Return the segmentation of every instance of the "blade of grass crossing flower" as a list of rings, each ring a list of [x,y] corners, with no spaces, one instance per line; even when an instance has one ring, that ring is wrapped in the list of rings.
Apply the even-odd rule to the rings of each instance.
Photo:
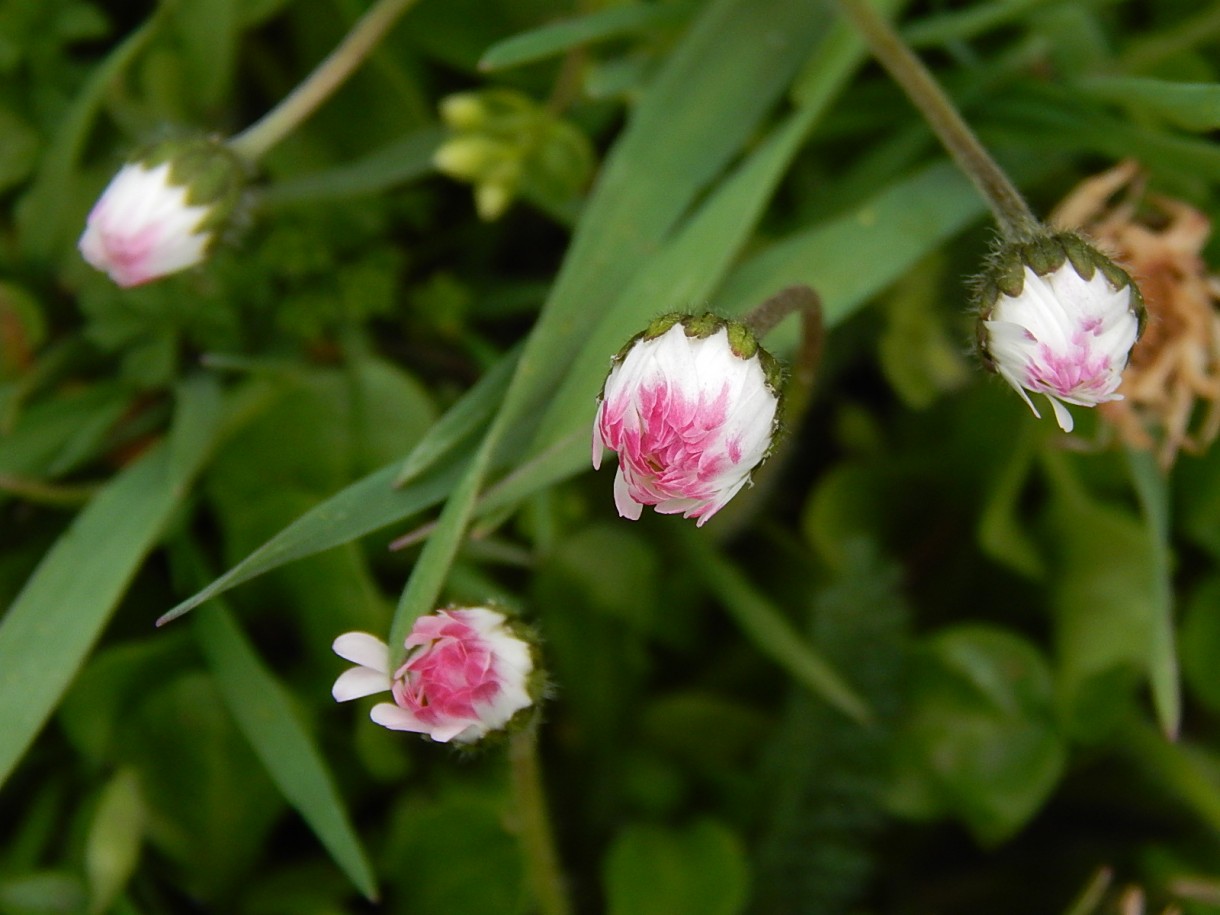
[[[608,371],[610,358],[656,314],[685,309],[708,298],[748,236],[820,109],[805,108],[792,115],[726,180],[677,234],[623,290],[586,341],[570,371],[548,407],[538,434],[537,450],[544,450],[591,421],[597,395]]]
[[[389,645],[400,646],[416,617],[433,610],[474,509],[479,490],[507,431],[535,422],[575,358],[589,330],[588,316],[604,309],[688,207],[697,194],[739,150],[792,77],[829,14],[813,15],[804,0],[715,0],[696,21],[634,111],[630,123],[607,159],[601,178],[583,214],[554,288],[529,338],[501,408],[457,490],[452,494],[407,583],[390,626]]]
[[[588,315],[604,313],[623,287],[627,285],[704,188],[750,140],[830,19],[830,12],[799,0],[713,0],[695,21],[634,110],[627,127],[611,151],[579,223],[552,292],[529,339],[505,402],[506,423],[536,422],[591,331]]]
[[[460,545],[463,540],[497,439],[497,432],[504,424],[496,422],[467,467],[461,481],[449,497],[433,531],[428,539],[401,595],[392,620],[388,638],[391,654],[391,669],[396,669],[404,659],[404,641],[417,618],[436,609],[436,603]]]
[[[1170,550],[1169,496],[1166,482],[1150,452],[1127,449],[1126,455],[1130,475],[1139,500],[1151,543],[1158,580],[1160,599],[1156,605],[1158,612],[1154,621],[1148,659],[1149,670],[1148,674],[1153,703],[1161,729],[1169,739],[1176,739],[1180,728],[1181,712],[1181,690],[1173,621],[1172,564]]]
[[[556,56],[581,45],[623,35],[633,34],[678,21],[689,13],[689,4],[664,5],[635,3],[610,8],[556,22],[512,36],[497,43],[487,50],[479,61],[479,69],[486,72],[500,70]]]
[[[730,275],[724,291],[716,296],[727,313],[739,313],[784,285],[802,281],[823,288],[819,276],[827,276],[829,288],[835,295],[835,323],[856,310],[942,240],[983,214],[984,208],[968,184],[946,163],[890,186],[855,211],[781,241],[758,257],[779,254],[771,264],[748,262]],[[587,428],[592,421],[596,382],[603,378],[608,363],[604,353],[599,357],[593,392],[583,400],[565,391],[582,383],[574,378],[583,374],[586,393],[590,384],[583,363],[566,383],[560,396],[569,400],[565,411],[554,406],[532,448],[532,457],[485,493],[476,510],[479,517],[494,513],[544,487],[577,474],[588,467]],[[901,221],[911,212],[929,217],[925,231],[911,232],[908,227],[893,233],[884,228],[890,219]],[[869,271],[853,271],[849,277],[838,267],[848,252],[872,265]],[[786,345],[789,335],[795,344],[796,326],[781,325],[772,335]],[[937,199],[948,192],[947,215],[938,225],[936,218]],[[664,310],[665,301],[675,308],[684,304],[662,294],[657,310]],[[656,261],[669,262],[669,247],[658,254]],[[617,344],[610,343],[610,353],[631,335],[627,330]],[[683,235],[670,244],[684,245]],[[807,269],[806,260],[813,260],[815,269]],[[822,244],[830,246],[830,254],[822,250]],[[694,220],[688,230],[697,232]]]
[[[0,623],[0,756],[0,784],[6,779],[59,702],[163,528],[180,503],[211,448],[210,440],[219,426],[219,415],[211,408],[208,387],[191,385],[182,390],[172,440],[193,442],[196,447],[175,457],[175,449],[160,443],[118,474],[78,515],[41,562]],[[202,424],[186,430],[186,424]]]
[[[677,541],[690,559],[690,568],[698,570],[711,591],[730,614],[752,644],[820,698],[858,723],[867,724],[874,715],[868,705],[829,662],[822,657],[787,619],[756,590],[742,573],[705,537],[688,527],[682,527]]]
[[[534,449],[536,453],[549,449],[590,423],[595,398],[606,375],[609,358],[656,313],[688,309],[695,303],[706,301],[725,275],[812,127],[865,56],[863,42],[846,23],[837,21],[815,47],[808,60],[818,68],[806,71],[793,92],[798,108],[725,180],[618,296],[583,347],[561,389],[547,409]],[[883,7],[897,6],[896,0],[887,0]]]
[[[376,902],[377,888],[371,866],[350,821],[332,777],[317,746],[296,715],[293,704],[280,682],[265,668],[249,640],[220,601],[194,616],[193,630],[232,717],[284,797],[301,814],[343,872],[366,898]]]

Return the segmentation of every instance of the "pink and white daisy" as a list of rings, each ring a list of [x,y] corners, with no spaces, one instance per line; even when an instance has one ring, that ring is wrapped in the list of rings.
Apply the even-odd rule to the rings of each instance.
[[[366,632],[348,632],[336,638],[332,649],[341,657],[359,665],[344,672],[336,681],[331,694],[341,702],[390,690],[393,701],[376,704],[370,712],[372,720],[389,729],[422,733],[439,742],[472,743],[506,726],[517,713],[533,704],[529,686],[535,665],[531,645],[513,632],[504,613],[484,607],[440,610],[417,619],[404,645],[409,651],[406,662],[391,675],[388,645]]]
[[[133,287],[190,267],[203,261],[213,240],[213,232],[199,228],[211,210],[206,206],[190,206],[187,201],[187,188],[170,182],[170,163],[164,162],[151,168],[139,163],[125,165],[111,182],[88,216],[85,230],[79,241],[80,253],[91,266],[107,273],[116,284],[123,287]]]
[[[1017,296],[1001,293],[983,322],[985,351],[997,371],[1022,397],[1036,416],[1040,416],[1027,392],[1045,395],[1062,430],[1069,433],[1075,424],[1064,403],[1089,407],[1123,398],[1117,392],[1130,351],[1139,336],[1139,294],[1130,282],[1120,286],[1101,269],[1094,269],[1087,280],[1070,259],[1043,276],[1025,264],[1022,288]]]
[[[214,138],[170,138],[143,151],[116,174],[91,211],[77,246],[85,260],[123,287],[137,286],[196,265],[207,257],[220,231],[228,224],[240,200],[249,167],[223,142]]]
[[[615,503],[620,516],[636,521],[647,504],[663,515],[680,513],[701,525],[711,518],[749,481],[751,471],[768,455],[775,432],[778,406],[777,371],[772,361],[742,326],[708,316],[700,318],[664,317],[618,356],[605,383],[593,430],[593,467],[599,469],[605,447],[618,452],[619,463],[614,486]]]

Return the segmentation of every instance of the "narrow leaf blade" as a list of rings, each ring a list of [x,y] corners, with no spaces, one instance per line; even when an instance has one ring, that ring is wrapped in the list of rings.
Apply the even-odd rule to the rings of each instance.
[[[365,897],[375,902],[378,894],[374,874],[318,747],[297,718],[293,705],[279,681],[265,668],[248,639],[226,609],[218,603],[195,616],[194,631],[230,713],[286,800],[301,814],[337,864]]]

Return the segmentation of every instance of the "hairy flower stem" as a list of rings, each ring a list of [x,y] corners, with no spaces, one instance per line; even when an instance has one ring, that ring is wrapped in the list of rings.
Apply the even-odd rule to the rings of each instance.
[[[414,4],[417,0],[378,0],[351,29],[335,50],[318,65],[310,75],[275,107],[255,123],[229,141],[229,146],[240,156],[250,162],[256,161],[315,111],[352,73],[366,58],[402,14]]]
[[[1006,241],[1027,240],[1035,236],[1040,224],[1019,192],[981,144],[934,77],[893,28],[871,5],[869,0],[838,0],[840,7],[862,35],[874,56],[900,86],[924,117],[959,167],[972,181],[991,209]]]
[[[519,839],[525,859],[527,876],[539,911],[544,915],[571,915],[558,858],[551,833],[537,751],[537,728],[535,724],[518,731],[510,739],[509,751]]]
[[[809,401],[817,368],[820,363],[825,334],[821,298],[813,289],[804,285],[794,285],[778,292],[753,308],[743,319],[743,323],[760,342],[764,336],[790,314],[800,313],[802,322],[801,342],[791,372],[791,383],[785,393],[784,420],[789,427],[797,425]]]

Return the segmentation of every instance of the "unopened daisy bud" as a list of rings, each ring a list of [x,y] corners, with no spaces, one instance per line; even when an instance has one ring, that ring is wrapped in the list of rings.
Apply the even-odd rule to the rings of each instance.
[[[780,368],[744,325],[711,315],[696,317],[670,315],[656,321],[647,331],[630,342],[616,357],[603,389],[593,431],[593,467],[599,468],[606,447],[618,452],[619,464],[613,491],[619,515],[636,521],[645,505],[654,505],[657,512],[695,518],[700,526],[718,512],[749,480],[751,471],[768,456],[777,428]]]
[[[196,138],[161,142],[137,155],[117,173],[92,209],[78,245],[84,259],[122,287],[133,287],[202,263],[229,222],[238,203],[246,178],[246,165],[222,141]]]
[[[417,619],[406,641],[407,660],[391,675],[388,645],[366,632],[348,632],[335,639],[333,649],[340,657],[359,665],[344,672],[335,683],[331,694],[341,702],[389,690],[394,701],[376,704],[369,713],[373,721],[389,729],[421,733],[438,742],[475,743],[490,733],[502,730],[541,696],[541,679],[536,668],[533,646],[503,612],[485,607],[443,609]]]
[[[1040,416],[1028,393],[1040,393],[1048,398],[1061,429],[1070,433],[1074,422],[1064,403],[1088,407],[1123,398],[1116,392],[1131,349],[1140,334],[1144,318],[1143,300],[1136,285],[1121,268],[1073,233],[1046,235],[1034,241],[1007,245],[998,252],[979,282],[980,307],[977,333],[980,352],[988,368],[999,373],[1024,399],[1036,416]]]

